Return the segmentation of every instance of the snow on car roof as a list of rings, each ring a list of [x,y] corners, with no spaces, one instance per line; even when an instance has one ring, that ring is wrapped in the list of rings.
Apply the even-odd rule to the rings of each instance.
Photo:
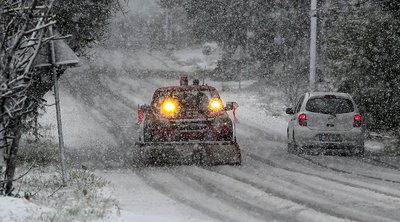
[[[183,91],[200,90],[215,90],[215,88],[211,86],[205,85],[189,85],[187,86],[176,86],[162,87],[157,89],[156,91]]]
[[[309,92],[310,97],[318,96],[333,95],[340,97],[348,98],[350,97],[348,93],[334,92]]]

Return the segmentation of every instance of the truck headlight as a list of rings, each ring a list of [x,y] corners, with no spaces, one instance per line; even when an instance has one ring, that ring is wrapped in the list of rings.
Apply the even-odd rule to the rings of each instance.
[[[170,99],[166,99],[163,103],[161,107],[161,111],[165,114],[169,115],[174,114],[177,112],[178,108],[178,103],[174,100]]]
[[[212,111],[218,111],[222,110],[223,106],[221,100],[217,99],[212,99],[210,102],[209,106]]]

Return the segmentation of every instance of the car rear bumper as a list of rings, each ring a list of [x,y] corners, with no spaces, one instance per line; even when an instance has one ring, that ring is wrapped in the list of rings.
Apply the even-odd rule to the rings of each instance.
[[[348,131],[321,131],[311,130],[305,127],[296,130],[295,135],[295,141],[297,145],[306,148],[313,148],[336,149],[350,149],[356,147],[360,147],[364,146],[364,139],[363,132],[361,128],[354,128]]]

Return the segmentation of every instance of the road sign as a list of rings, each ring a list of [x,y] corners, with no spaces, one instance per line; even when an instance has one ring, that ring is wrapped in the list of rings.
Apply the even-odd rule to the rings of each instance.
[[[55,60],[55,66],[74,67],[78,66],[79,62],[79,59],[73,51],[67,44],[64,39],[60,39],[56,40],[53,40],[54,44]],[[48,55],[51,55],[50,48],[49,43],[43,44],[43,45],[40,50],[39,53],[35,59],[33,64],[35,68],[48,68],[52,66],[52,62],[50,56]],[[54,31],[55,36],[60,36],[60,34],[56,31]]]

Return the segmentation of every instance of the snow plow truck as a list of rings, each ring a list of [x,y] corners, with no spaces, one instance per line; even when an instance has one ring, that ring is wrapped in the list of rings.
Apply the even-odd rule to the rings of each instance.
[[[149,165],[182,164],[216,165],[220,164],[241,165],[242,159],[240,148],[236,140],[235,128],[236,116],[235,112],[238,106],[236,102],[228,102],[224,106],[218,92],[214,87],[206,85],[200,85],[197,79],[193,80],[193,85],[188,85],[188,77],[181,77],[180,82],[180,86],[172,86],[159,88],[155,90],[152,101],[149,105],[142,105],[138,106],[138,113],[139,135],[137,145],[139,149],[139,158],[142,164]],[[233,121],[228,114],[228,110],[233,112]]]

